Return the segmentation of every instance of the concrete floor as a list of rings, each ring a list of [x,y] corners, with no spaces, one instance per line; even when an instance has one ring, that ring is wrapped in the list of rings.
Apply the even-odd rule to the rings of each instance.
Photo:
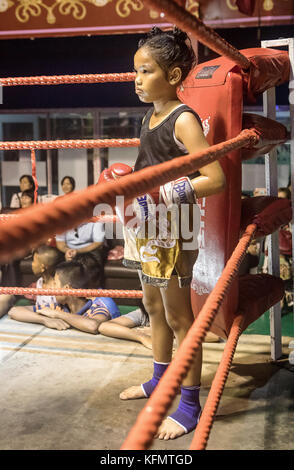
[[[149,378],[152,371],[152,353],[140,344],[91,335],[72,330],[61,332],[36,325],[18,323],[5,316],[0,321],[0,381],[1,385],[0,408],[1,423],[0,430],[0,450],[27,450],[39,449],[48,450],[84,450],[88,449],[111,450],[119,449],[146,400],[124,402],[118,399],[119,392],[128,386],[137,384]],[[292,338],[283,337],[284,358],[277,364],[270,363],[270,337],[258,335],[243,335],[240,339],[235,357],[208,444],[208,449],[293,449],[294,445],[294,379],[294,367],[289,364],[288,359],[291,351],[288,347]],[[204,344],[204,359],[201,394],[201,401],[203,405],[224,347],[224,343]],[[193,436],[193,432],[175,441],[154,441],[152,449],[179,450],[188,449]],[[173,405],[175,409],[179,397]]]

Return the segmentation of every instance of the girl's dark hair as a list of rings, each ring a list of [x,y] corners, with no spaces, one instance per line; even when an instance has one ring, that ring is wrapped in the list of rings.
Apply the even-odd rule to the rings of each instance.
[[[69,179],[70,182],[74,191],[75,187],[76,184],[74,178],[70,176],[64,176],[61,181],[61,186],[62,186],[65,180],[65,179]]]
[[[19,178],[19,182],[20,182],[25,178],[27,178],[32,186],[31,191],[34,191],[35,189],[35,183],[33,177],[30,175],[25,174],[23,175]]]
[[[140,40],[138,44],[138,49],[144,46],[149,48],[155,60],[166,73],[173,67],[180,67],[182,74],[182,81],[186,78],[191,70],[197,62],[196,58],[190,39],[186,33],[175,27],[173,30],[163,31],[157,27],[153,27],[149,33],[147,33],[146,37]]]

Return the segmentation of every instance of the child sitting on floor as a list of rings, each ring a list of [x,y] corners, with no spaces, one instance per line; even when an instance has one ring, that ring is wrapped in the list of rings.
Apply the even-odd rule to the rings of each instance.
[[[36,288],[53,288],[53,276],[56,265],[64,259],[63,255],[56,248],[46,245],[42,245],[35,250],[33,254],[32,269],[35,276],[40,276],[36,284]],[[8,314],[12,319],[23,322],[36,323],[42,324],[49,328],[55,328],[61,330],[70,327],[63,322],[44,317],[43,317],[36,312],[43,305],[48,305],[56,303],[55,296],[48,296],[38,295],[36,298],[36,306],[14,306],[9,310]]]
[[[125,315],[121,316],[119,309],[113,299],[109,297],[84,298],[63,295],[56,298],[57,303],[49,306],[40,306],[37,312],[43,316],[58,320],[62,320],[68,325],[82,331],[93,334],[100,333],[107,336],[140,342],[148,348],[151,348],[151,338],[142,331],[130,330],[135,327],[148,325],[148,317],[142,309],[138,309]],[[55,288],[66,289],[79,289],[89,286],[90,281],[95,275],[95,267],[87,262],[87,269],[79,262],[73,261],[61,263],[56,267],[55,276]]]

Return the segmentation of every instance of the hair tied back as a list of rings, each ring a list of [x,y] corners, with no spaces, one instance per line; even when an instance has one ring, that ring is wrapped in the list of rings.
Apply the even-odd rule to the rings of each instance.
[[[183,41],[184,43],[188,37],[187,33],[181,30],[175,26],[173,29],[173,34],[176,40],[177,39],[179,41]]]
[[[153,26],[149,32],[147,34],[147,38],[149,38],[160,35],[165,34],[164,31],[162,31],[159,27],[155,26]]]

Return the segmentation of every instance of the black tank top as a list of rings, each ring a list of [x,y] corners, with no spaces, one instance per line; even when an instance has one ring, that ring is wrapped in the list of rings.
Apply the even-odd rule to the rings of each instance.
[[[141,130],[140,139],[140,144],[138,156],[135,165],[134,170],[137,171],[149,166],[155,165],[189,153],[179,141],[179,145],[175,140],[174,131],[176,119],[184,112],[191,112],[196,118],[202,127],[200,118],[196,112],[186,105],[180,105],[165,118],[162,122],[152,129],[149,129],[150,120],[154,109],[152,108],[147,111]],[[190,175],[191,178],[199,175],[199,171],[193,175]]]

